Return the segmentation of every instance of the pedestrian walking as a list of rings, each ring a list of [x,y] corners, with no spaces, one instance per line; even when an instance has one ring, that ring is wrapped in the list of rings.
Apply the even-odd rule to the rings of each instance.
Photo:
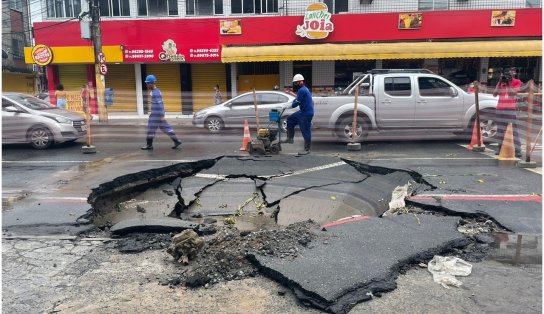
[[[56,104],[57,108],[64,109],[66,109],[66,105],[67,95],[66,91],[64,91],[64,88],[62,84],[58,84],[56,87],[55,96],[56,100]]]
[[[143,150],[153,150],[153,142],[157,129],[158,128],[172,139],[174,143],[172,149],[176,149],[182,143],[178,139],[173,129],[165,119],[165,110],[161,92],[156,86],[156,77],[153,75],[148,75],[145,80],[145,82],[150,93],[151,112],[149,117],[147,131],[147,145],[140,148]]]
[[[214,97],[214,101],[215,105],[219,105],[222,101],[222,95],[220,91],[219,85],[217,83],[216,86],[214,88],[215,92]]]
[[[496,108],[497,130],[497,137],[498,147],[494,154],[499,155],[505,135],[506,129],[509,123],[512,123],[512,125],[516,157],[521,157],[521,144],[518,132],[516,100],[516,95],[523,83],[515,77],[517,73],[515,69],[511,69],[503,73],[502,73],[499,81],[493,93],[494,96],[499,96],[498,104]]]
[[[86,84],[82,86],[81,94],[82,102],[82,110],[87,120],[92,120],[92,116],[91,116],[89,111],[90,99],[90,92],[87,84]]]
[[[298,153],[302,155],[310,153],[311,143],[311,124],[314,114],[313,102],[311,93],[305,85],[304,78],[300,73],[293,76],[293,91],[296,92],[296,98],[292,103],[290,107],[292,108],[299,107],[299,111],[291,115],[287,119],[287,139],[281,142],[291,144],[294,142],[295,126],[298,125],[304,139],[304,151]]]

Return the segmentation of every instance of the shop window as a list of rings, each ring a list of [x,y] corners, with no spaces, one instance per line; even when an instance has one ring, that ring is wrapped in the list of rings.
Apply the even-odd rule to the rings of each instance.
[[[100,0],[99,2],[100,16],[130,16],[130,11],[129,0]]]
[[[47,12],[47,16],[53,18],[73,17],[77,17],[81,11],[81,0],[46,0]]]
[[[540,8],[541,6],[541,0],[526,0],[526,7],[529,8]]]
[[[330,13],[337,14],[343,12],[348,12],[348,0],[327,0],[323,1],[327,6]]]
[[[186,13],[188,15],[198,15],[202,16],[209,15],[219,15],[223,14],[223,0],[187,0]]]
[[[143,16],[167,16],[178,15],[178,9],[177,4],[178,6],[177,0],[138,0],[138,15]]]
[[[278,13],[278,0],[232,0],[231,4],[231,8],[232,14],[255,14]]]
[[[449,1],[447,0],[418,0],[418,10],[422,11],[435,10],[448,10],[449,8]]]
[[[385,93],[391,96],[411,96],[411,83],[409,77],[395,77],[393,78],[385,78],[384,85]]]

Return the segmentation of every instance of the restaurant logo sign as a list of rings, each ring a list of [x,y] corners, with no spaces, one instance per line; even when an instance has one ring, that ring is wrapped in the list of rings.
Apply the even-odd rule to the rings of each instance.
[[[185,62],[185,55],[183,54],[177,54],[177,49],[176,44],[172,39],[168,39],[163,43],[162,47],[163,51],[159,53],[159,59],[162,61],[181,62]]]
[[[31,55],[33,60],[37,65],[41,66],[45,66],[51,63],[52,59],[53,59],[53,55],[52,51],[48,46],[40,44],[33,47],[31,51]]]
[[[302,25],[298,25],[295,33],[301,37],[305,37],[309,39],[322,39],[327,37],[330,32],[334,31],[334,24],[330,21],[332,14],[328,12],[328,6],[324,3],[316,3],[308,5],[304,17],[304,21]]]

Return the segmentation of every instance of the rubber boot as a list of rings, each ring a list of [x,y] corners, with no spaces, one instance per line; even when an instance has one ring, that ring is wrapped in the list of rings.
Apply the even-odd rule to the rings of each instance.
[[[305,155],[310,153],[311,141],[309,141],[305,140],[304,143],[304,151],[297,153],[300,155]]]
[[[280,142],[282,143],[293,144],[294,142],[293,137],[294,139],[294,132],[295,132],[294,128],[287,128],[286,132],[287,134],[287,138],[284,140]]]
[[[173,139],[174,145],[173,147],[170,148],[174,149],[177,149],[178,146],[182,144],[182,142],[178,140],[178,139],[175,135],[171,137],[172,141]]]
[[[153,141],[153,139],[151,138],[147,138],[146,141],[147,141],[147,145],[143,147],[140,148],[143,150],[153,150],[153,145],[152,147]]]

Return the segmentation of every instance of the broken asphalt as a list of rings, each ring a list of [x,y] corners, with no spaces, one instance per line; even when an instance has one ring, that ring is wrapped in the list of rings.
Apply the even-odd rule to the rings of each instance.
[[[273,214],[276,223],[282,225],[310,219],[325,226],[318,234],[318,238],[294,259],[249,254],[248,258],[266,275],[291,288],[300,300],[314,307],[334,313],[346,313],[357,303],[395,288],[395,280],[400,270],[414,264],[468,243],[468,238],[456,230],[460,217],[484,217],[512,232],[537,235],[541,235],[541,175],[514,167],[499,167],[494,160],[481,159],[476,167],[467,167],[461,162],[444,167],[425,165],[420,161],[389,168],[390,164],[379,162],[365,164],[337,158],[310,155],[302,157],[290,156],[260,157],[224,157],[145,171],[121,177],[94,190],[89,199],[94,208],[95,218],[112,213],[115,205],[153,189],[164,191],[158,198],[170,197],[179,202],[169,215],[177,218],[240,216],[247,213]],[[392,217],[380,217],[388,208],[394,187],[411,184],[411,192],[407,200],[408,204],[418,206],[438,215],[404,215]],[[132,213],[126,211],[122,219],[135,218],[153,219],[165,214],[150,210],[135,209]],[[350,216],[356,217],[329,225],[331,221]],[[105,224],[113,222],[102,219]]]

